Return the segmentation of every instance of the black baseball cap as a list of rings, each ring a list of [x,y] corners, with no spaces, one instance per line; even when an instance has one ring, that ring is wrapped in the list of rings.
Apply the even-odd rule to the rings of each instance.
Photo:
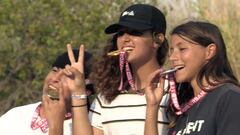
[[[122,12],[119,19],[119,22],[111,25],[106,28],[105,31],[106,34],[110,34],[118,32],[119,29],[123,27],[131,28],[132,29],[141,31],[148,30],[152,30],[155,32],[159,32],[165,34],[166,30],[166,20],[164,14],[157,8],[151,5],[145,4],[136,4],[129,7]]]
[[[52,67],[63,68],[61,69],[66,68],[64,67],[68,64],[69,65],[71,64],[68,56],[68,52],[65,52],[57,56],[56,60],[53,62]],[[84,54],[84,66],[85,78],[88,78],[88,76],[90,72],[90,64],[87,62],[91,59],[92,55],[88,52],[85,51]],[[77,49],[73,49],[73,53],[76,60],[78,60],[79,54],[79,50]]]

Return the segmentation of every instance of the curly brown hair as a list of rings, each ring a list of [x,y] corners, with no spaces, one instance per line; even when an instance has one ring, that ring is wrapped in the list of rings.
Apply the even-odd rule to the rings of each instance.
[[[117,34],[115,34],[108,42],[108,44],[104,47],[104,51],[102,56],[99,60],[93,67],[90,77],[94,84],[94,86],[98,93],[101,93],[104,97],[109,103],[115,99],[120,93],[119,89],[118,88],[120,81],[119,59],[120,58],[112,56],[114,57],[107,56],[107,53],[112,51],[117,50],[117,46],[116,42],[117,38]],[[169,47],[166,38],[163,43],[157,43],[160,44],[158,49],[157,52],[157,57],[156,55],[159,65],[161,66],[163,65],[166,59]],[[123,75],[123,81],[124,79],[123,85],[125,90],[128,90],[130,86],[129,85],[127,79],[125,75]]]

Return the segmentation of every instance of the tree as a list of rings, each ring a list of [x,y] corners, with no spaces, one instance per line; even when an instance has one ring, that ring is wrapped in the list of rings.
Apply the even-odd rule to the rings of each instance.
[[[84,43],[88,51],[92,53],[96,56],[101,53],[102,48],[105,42],[108,37],[103,33],[104,28],[111,22],[116,21],[120,13],[120,11],[128,5],[137,2],[146,2],[143,0],[135,1],[123,0],[125,1],[111,0],[94,0],[90,1],[86,0],[73,0],[69,1],[59,0],[1,0],[0,3],[0,62],[1,60],[0,69],[0,115],[12,107],[41,100],[42,86],[43,80],[49,70],[54,59],[58,54],[66,50],[65,45],[70,42],[74,43],[74,47],[78,47],[80,43]]]

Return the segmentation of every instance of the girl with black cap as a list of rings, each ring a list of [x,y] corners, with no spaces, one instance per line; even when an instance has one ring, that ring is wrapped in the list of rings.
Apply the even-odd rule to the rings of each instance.
[[[166,21],[164,15],[160,10],[153,6],[145,4],[136,4],[129,7],[122,12],[118,23],[111,25],[105,29],[105,34],[113,34],[113,37],[109,45],[106,46],[102,59],[94,65],[96,66],[92,72],[93,73],[92,80],[96,89],[99,93],[91,106],[89,114],[90,123],[87,118],[87,108],[84,106],[86,102],[84,98],[81,98],[85,93],[84,83],[82,78],[83,68],[74,69],[74,65],[80,65],[84,62],[81,60],[78,61],[72,60],[72,65],[66,68],[66,73],[70,73],[72,75],[68,79],[68,86],[76,93],[78,98],[72,98],[73,126],[73,133],[81,135],[93,134],[96,135],[123,135],[130,134],[139,135],[144,133],[144,126],[146,114],[146,101],[144,93],[147,86],[147,76],[154,71],[162,68],[168,52],[168,45],[165,38],[166,26]],[[157,109],[158,115],[158,130],[163,135],[167,133],[167,126],[168,122],[165,115],[167,96],[168,95],[163,96],[165,100],[160,103]],[[81,47],[79,51],[84,50]],[[156,87],[155,83],[152,87]]]
[[[207,22],[194,21],[190,21],[174,28],[171,34],[170,56],[170,60],[173,67],[177,67],[181,66],[180,70],[176,71],[174,78],[170,76],[170,95],[172,103],[169,110],[175,119],[172,119],[172,127],[168,134],[173,135],[231,135],[239,134],[240,130],[240,108],[238,107],[240,102],[240,89],[238,80],[234,75],[226,54],[226,47],[219,28],[215,25]],[[161,101],[163,88],[159,88],[154,90],[150,87],[146,87],[147,102],[148,106],[147,108],[148,112],[147,116],[151,115],[153,117],[147,117],[146,120],[145,135],[157,135],[157,123],[155,118],[158,114],[154,111],[158,108],[158,103]],[[157,71],[151,75],[153,79],[158,76],[158,71]],[[175,81],[179,84],[176,93],[175,85]]]
[[[158,9],[150,5],[142,4],[137,4],[129,7],[123,11],[118,22],[109,26],[105,30],[105,34],[113,34],[113,38],[110,44],[106,48],[107,52],[115,51],[121,53],[110,57],[105,54],[95,69],[93,81],[100,93],[94,101],[90,110],[90,120],[94,130],[102,133],[105,135],[116,134],[134,134],[136,135],[143,134],[144,128],[146,101],[144,95],[144,90],[146,86],[146,79],[149,74],[158,69],[162,68],[166,58],[168,50],[168,45],[165,38],[166,26],[166,21],[162,12]],[[159,130],[162,135],[166,134],[168,122],[165,115],[165,102],[162,102],[158,109],[159,117],[158,122],[159,122],[158,126]]]

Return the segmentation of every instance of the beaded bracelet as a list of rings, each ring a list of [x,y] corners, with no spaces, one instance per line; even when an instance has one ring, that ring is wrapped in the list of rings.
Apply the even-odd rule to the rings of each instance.
[[[82,107],[87,106],[87,102],[86,104],[80,105],[72,105],[72,107]]]

